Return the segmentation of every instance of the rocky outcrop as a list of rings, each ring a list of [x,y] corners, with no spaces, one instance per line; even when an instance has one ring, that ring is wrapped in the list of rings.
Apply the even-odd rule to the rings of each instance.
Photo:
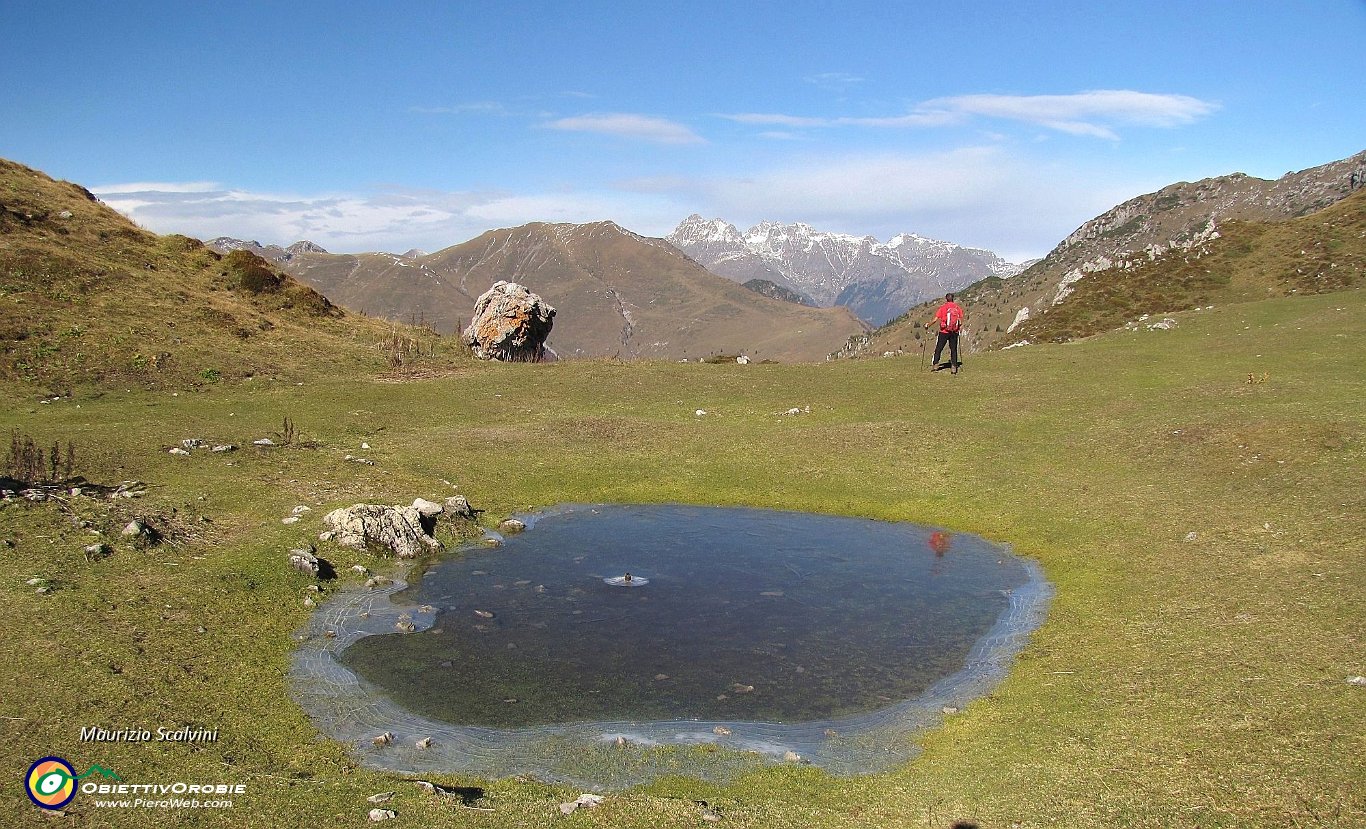
[[[367,504],[358,504],[335,510],[324,516],[323,521],[328,530],[320,535],[320,539],[358,550],[376,547],[387,549],[400,559],[415,558],[425,552],[441,550],[442,546],[430,533],[434,526],[435,516],[426,517],[417,506],[402,507]]]
[[[462,336],[478,358],[508,362],[538,362],[546,357],[545,342],[550,333],[556,310],[519,283],[499,281],[477,299],[472,320]]]

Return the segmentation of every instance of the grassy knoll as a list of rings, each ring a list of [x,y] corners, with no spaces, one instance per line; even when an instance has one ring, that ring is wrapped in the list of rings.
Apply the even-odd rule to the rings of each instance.
[[[776,767],[723,786],[665,779],[564,819],[565,826],[703,826],[697,800],[709,800],[730,826],[1288,826],[1349,826],[1366,824],[1366,771],[1361,714],[1366,691],[1345,681],[1366,671],[1360,598],[1366,585],[1365,302],[1355,291],[1184,312],[1175,331],[1120,332],[1091,340],[975,356],[958,377],[920,371],[914,357],[808,366],[569,363],[547,366],[466,365],[430,379],[221,384],[181,390],[85,393],[44,405],[30,386],[6,386],[0,428],[77,446],[77,471],[98,482],[137,478],[152,485],[146,498],[109,503],[74,498],[65,509],[20,503],[0,507],[0,593],[0,806],[8,825],[55,825],[26,802],[20,777],[31,761],[47,753],[114,768],[127,779],[248,783],[230,811],[104,812],[79,794],[59,824],[78,826],[353,826],[365,823],[367,794],[395,790],[396,825],[545,826],[561,820],[555,805],[579,792],[520,780],[441,779],[486,788],[480,813],[425,794],[400,779],[358,767],[341,746],[321,739],[291,700],[283,679],[309,580],[285,568],[285,550],[317,535],[324,510],[362,500],[392,503],[449,494],[448,480],[494,520],[512,511],[567,501],[685,502],[791,508],[936,524],[1006,542],[1042,563],[1058,589],[1049,618],[1002,687],[926,736],[922,757],[886,775],[840,780],[805,767]],[[200,747],[78,743],[78,728],[179,725],[219,728],[220,740]],[[167,541],[145,550],[118,540],[118,526],[137,513],[165,526]],[[79,519],[112,528],[113,556],[87,562]],[[165,450],[188,436],[244,445],[238,453],[174,457]],[[286,416],[298,427],[295,447],[253,450],[249,441],[281,430]],[[280,523],[297,504],[314,507],[298,525]],[[45,596],[24,582],[34,575],[55,583]],[[375,460],[375,467],[343,460],[349,452]],[[331,554],[342,568],[365,557]]]

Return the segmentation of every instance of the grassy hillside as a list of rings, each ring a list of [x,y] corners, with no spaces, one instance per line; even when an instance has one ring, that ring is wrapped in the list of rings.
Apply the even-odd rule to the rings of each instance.
[[[762,296],[709,272],[667,243],[638,236],[609,221],[578,225],[537,223],[491,231],[464,243],[413,260],[386,254],[343,255],[308,253],[295,256],[288,264],[290,271],[348,308],[405,322],[424,320],[446,333],[467,325],[476,298],[499,280],[523,283],[558,309],[548,344],[564,358],[595,357],[694,359],[716,353],[743,354],[786,361],[819,361],[838,348],[851,334],[866,329],[847,309],[810,308]]]
[[[232,810],[106,813],[78,794],[64,826],[362,826],[372,793],[391,791],[399,825],[676,827],[703,825],[701,799],[722,815],[721,825],[747,827],[1360,826],[1366,823],[1361,689],[1346,678],[1366,673],[1360,598],[1366,588],[1366,302],[1352,292],[1264,300],[1178,315],[1179,326],[981,355],[958,377],[911,371],[909,361],[858,361],[806,366],[635,364],[467,365],[444,377],[399,382],[316,375],[303,386],[218,385],[181,397],[117,391],[44,405],[23,403],[28,385],[4,384],[0,428],[31,435],[38,444],[74,442],[81,475],[107,483],[135,477],[149,485],[143,499],[84,498],[0,506],[0,595],[0,805],[12,826],[51,826],[17,784],[30,762],[49,753],[113,768],[130,781],[187,779],[247,784]],[[789,508],[927,523],[997,539],[1040,561],[1058,590],[1048,619],[1003,685],[926,736],[923,756],[885,775],[834,780],[809,767],[779,766],[721,787],[674,779],[610,796],[600,807],[562,819],[555,806],[580,792],[530,781],[438,777],[440,783],[482,788],[478,812],[424,793],[406,780],[360,768],[342,747],[321,739],[290,697],[284,676],[312,581],[286,568],[286,550],[315,538],[326,510],[360,500],[391,503],[450,493],[452,483],[493,521],[514,510],[569,501],[684,502]],[[219,728],[219,741],[194,747],[78,743],[79,727],[184,725]],[[242,443],[280,431],[286,417],[298,431],[291,447],[175,457],[165,451],[186,437]],[[166,540],[150,547],[123,541],[117,529],[135,514],[162,528]],[[113,555],[87,558],[92,528],[105,531]],[[340,568],[386,562],[324,549]],[[346,461],[364,440],[374,467]],[[297,525],[280,523],[297,504],[313,507]]]
[[[1219,238],[1190,251],[1173,251],[1151,260],[1142,254],[1129,259],[1131,265],[1089,274],[1076,283],[1065,300],[1006,333],[1019,307],[1038,303],[1040,289],[1050,298],[1057,293],[1056,285],[1034,286],[1022,278],[985,280],[961,292],[958,300],[967,307],[970,342],[1066,341],[1116,329],[1145,315],[1152,316],[1214,304],[1249,301],[1268,297],[1359,289],[1366,281],[1366,189],[1312,214],[1280,222],[1232,221],[1218,227]],[[934,302],[912,309],[905,318],[876,331],[865,353],[880,354],[888,350],[919,351],[918,326],[933,315]]]
[[[0,379],[25,381],[56,395],[82,384],[183,389],[250,377],[296,379],[329,368],[342,372],[379,370],[405,353],[430,352],[436,339],[427,332],[346,316],[319,294],[244,251],[221,257],[192,238],[149,234],[99,202],[86,190],[9,161],[0,162]]]

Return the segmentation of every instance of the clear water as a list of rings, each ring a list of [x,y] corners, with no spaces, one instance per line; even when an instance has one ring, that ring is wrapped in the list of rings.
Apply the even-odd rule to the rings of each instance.
[[[566,723],[696,721],[739,723],[812,723],[854,718],[913,699],[964,667],[970,654],[1008,609],[1011,592],[1031,580],[1025,563],[979,538],[912,525],[800,513],[679,506],[599,506],[572,508],[538,518],[528,532],[509,537],[501,548],[461,551],[431,565],[393,598],[422,622],[420,632],[365,635],[344,648],[338,661],[402,708],[433,722],[515,730]],[[636,585],[609,584],[630,572]]]

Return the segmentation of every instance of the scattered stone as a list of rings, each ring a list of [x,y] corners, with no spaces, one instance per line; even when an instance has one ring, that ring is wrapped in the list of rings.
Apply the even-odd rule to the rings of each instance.
[[[274,441],[269,438],[264,438],[253,441],[253,445],[260,447],[273,447],[277,445]]]
[[[391,744],[395,738],[392,732],[384,732],[384,733],[373,738],[372,743],[376,746],[386,746]]]
[[[393,583],[392,579],[384,576],[373,576],[365,581],[365,588],[373,588],[387,586]]]
[[[190,450],[203,447],[205,444],[203,440],[198,438],[190,438],[188,439],[184,439],[180,442],[183,449]]]
[[[501,522],[498,526],[499,531],[508,534],[515,534],[525,531],[527,527],[525,523],[515,518],[509,518]]]
[[[182,448],[178,447],[174,447],[169,450],[169,454],[179,456],[187,456],[191,454],[190,452]]]
[[[83,550],[85,557],[88,561],[94,561],[101,560],[108,557],[112,552],[112,548],[106,544],[102,542],[85,546]]]
[[[1194,542],[1198,537],[1198,533],[1194,531],[1189,531],[1184,538],[1184,542]]]
[[[368,576],[370,572],[364,565],[356,564],[351,567],[351,570],[363,576]]]
[[[415,746],[419,749],[429,749],[434,743],[434,739],[429,736],[418,740],[415,742]]]
[[[356,463],[364,465],[372,466],[376,465],[374,461],[369,459],[359,457],[348,454],[344,457],[344,461]]]
[[[941,709],[943,714],[948,715],[954,715],[958,713],[960,709],[954,706],[945,706]]]
[[[721,816],[713,812],[705,811],[701,815],[701,819],[707,822],[719,822],[722,820]]]
[[[317,603],[311,596],[307,596],[303,602],[304,606],[311,609],[317,607]]]
[[[707,411],[703,409],[696,409],[695,412],[695,416],[701,417],[706,415]]]
[[[733,683],[731,686],[731,690],[738,694],[745,694],[752,693],[755,689],[753,685],[747,685],[739,683]]]
[[[379,804],[389,801],[396,793],[392,791],[387,792],[381,792],[367,797],[367,801],[374,804]]]
[[[788,749],[785,753],[783,758],[785,762],[797,763],[802,762],[802,757],[794,751]]]
[[[471,506],[467,498],[462,495],[456,495],[445,498],[444,507],[444,512],[449,515],[472,519],[475,518],[476,511]]]
[[[433,518],[444,513],[444,507],[440,504],[421,498],[416,498],[412,504],[412,508],[416,510],[422,516],[426,518]]]
[[[1347,684],[1362,687],[1366,687],[1366,676],[1352,676],[1347,679]]]
[[[305,505],[298,505],[291,510],[292,515],[300,515],[307,512],[311,511],[311,508]]]
[[[416,629],[415,624],[410,620],[401,620],[395,623],[395,627],[399,630],[405,633],[413,633]]]
[[[282,524],[290,525],[300,522],[300,516],[296,515],[292,515],[281,519]]]
[[[324,534],[330,540],[342,546],[363,551],[369,545],[375,545],[389,550],[402,559],[414,558],[428,550],[441,550],[442,544],[429,535],[422,522],[422,516],[415,507],[394,507],[370,504],[357,504],[351,507],[334,510],[324,517],[323,521],[332,531]]]
[[[470,324],[462,335],[478,359],[508,362],[537,362],[545,359],[546,351],[544,344],[550,333],[556,311],[540,297],[518,283],[499,281],[477,299]]]
[[[290,550],[287,561],[291,567],[308,576],[316,577],[320,571],[319,560],[312,550],[299,548]]]
[[[629,744],[627,740],[624,736],[618,735],[614,742],[615,747],[619,749],[625,749]]]
[[[579,796],[576,800],[559,804],[559,810],[563,815],[568,816],[581,807],[593,808],[600,804],[605,799],[602,795],[584,794]]]
[[[733,733],[732,729],[721,725],[717,725],[712,729],[715,734],[722,736],[729,736]]]
[[[72,218],[74,214],[69,210],[63,210],[58,213],[58,217],[62,219],[68,219]]]
[[[237,451],[238,446],[234,444],[220,444],[212,447],[211,452],[216,453],[223,453]]]
[[[493,612],[482,610],[475,610],[474,613],[477,616],[481,618],[488,619],[494,618],[495,614]]]
[[[387,809],[376,808],[369,810],[368,817],[370,822],[381,822],[396,818],[397,816],[396,812]]]
[[[657,673],[654,678],[657,681],[665,681],[669,679],[669,675],[662,673]]]
[[[127,523],[120,533],[124,537],[134,537],[142,535],[146,532],[146,527],[140,520],[134,520]]]

